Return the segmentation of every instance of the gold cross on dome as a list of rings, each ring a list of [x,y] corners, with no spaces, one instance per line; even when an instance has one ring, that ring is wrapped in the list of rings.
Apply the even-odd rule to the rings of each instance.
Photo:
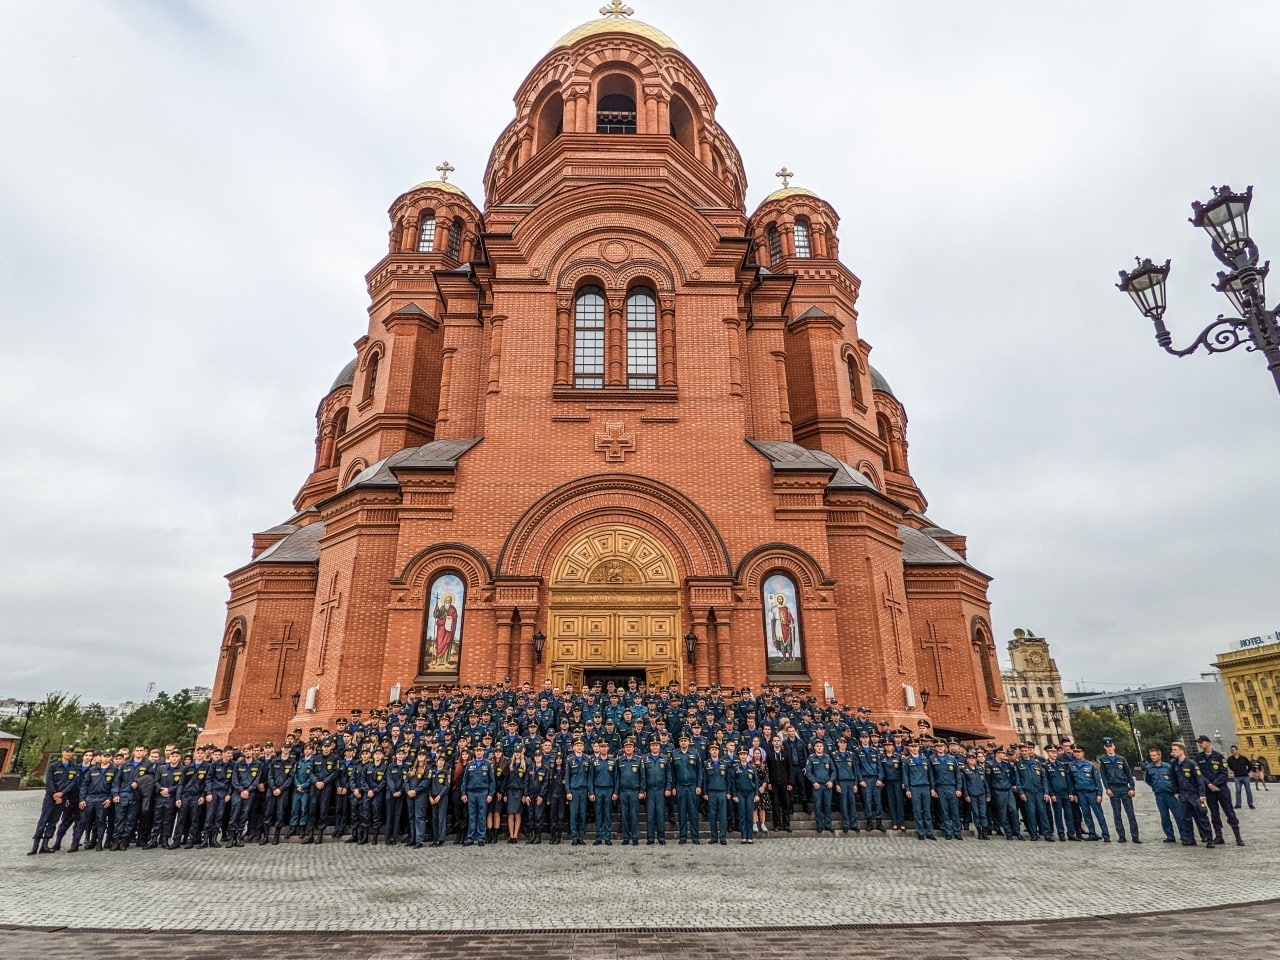
[[[435,168],[441,175],[441,181],[448,183],[448,174],[456,170],[447,160]]]
[[[625,5],[619,0],[611,0],[611,3],[607,6],[600,8],[600,13],[605,17],[620,18],[629,17],[633,15],[635,11],[630,7]]]
[[[783,180],[783,187],[784,189],[788,188],[790,179],[794,178],[795,174],[787,169],[785,165],[774,175]]]

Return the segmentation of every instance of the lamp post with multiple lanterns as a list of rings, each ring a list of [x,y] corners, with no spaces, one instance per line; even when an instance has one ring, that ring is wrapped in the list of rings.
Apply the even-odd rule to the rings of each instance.
[[[1149,259],[1139,258],[1136,270],[1120,272],[1118,288],[1129,294],[1138,309],[1154,323],[1157,343],[1173,356],[1188,356],[1202,347],[1209,353],[1228,352],[1243,344],[1248,352],[1262,352],[1280,391],[1280,308],[1268,310],[1265,298],[1265,282],[1269,269],[1269,261],[1259,265],[1259,249],[1249,234],[1248,215],[1253,187],[1239,194],[1226,185],[1213,188],[1213,198],[1206,203],[1193,202],[1192,224],[1205,230],[1210,235],[1214,255],[1229,269],[1219,273],[1214,289],[1226,296],[1239,315],[1235,318],[1220,314],[1187,348],[1176,349],[1162,318],[1166,309],[1166,283],[1170,268],[1170,260],[1160,266]]]

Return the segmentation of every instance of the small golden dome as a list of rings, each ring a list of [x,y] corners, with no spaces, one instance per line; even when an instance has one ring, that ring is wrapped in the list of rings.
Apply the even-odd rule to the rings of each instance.
[[[438,180],[433,181],[426,181],[418,184],[406,192],[413,192],[422,189],[435,189],[465,196],[464,192],[453,184]]]
[[[762,203],[766,203],[770,201],[784,199],[795,196],[809,196],[816,197],[818,195],[807,189],[796,187],[787,187],[776,191],[769,195]]]
[[[609,16],[582,24],[566,33],[552,48],[571,47],[581,41],[598,35],[610,33],[623,33],[637,35],[649,40],[661,47],[682,52],[677,44],[667,35],[651,25],[639,21]]]

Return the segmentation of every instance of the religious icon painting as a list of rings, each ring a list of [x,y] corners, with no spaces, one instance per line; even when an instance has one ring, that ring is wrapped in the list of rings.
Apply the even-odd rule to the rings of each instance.
[[[432,580],[424,622],[420,675],[456,675],[459,670],[466,586],[456,573],[443,573]]]
[[[797,589],[794,581],[787,574],[776,573],[767,577],[762,586],[763,621],[765,630],[767,669],[769,674],[804,674],[800,615]]]

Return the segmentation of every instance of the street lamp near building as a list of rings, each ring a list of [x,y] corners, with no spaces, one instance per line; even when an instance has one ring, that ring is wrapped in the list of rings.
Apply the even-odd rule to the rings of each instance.
[[[1138,705],[1133,702],[1125,702],[1117,705],[1117,710],[1126,720],[1130,729],[1132,739],[1139,758],[1141,757],[1141,749],[1137,733],[1133,723],[1133,716],[1138,710]]]
[[[38,704],[34,701],[29,701],[25,703],[26,710],[24,722],[13,764],[13,771],[18,774],[25,775],[27,771],[22,760],[22,752],[31,716],[35,708]]]
[[[1120,271],[1119,289],[1128,294],[1142,314],[1153,322],[1158,344],[1170,354],[1180,357],[1192,354],[1202,346],[1209,353],[1228,352],[1243,344],[1249,352],[1262,352],[1280,391],[1280,308],[1268,310],[1265,299],[1265,282],[1269,269],[1269,261],[1260,265],[1258,247],[1249,235],[1248,214],[1253,188],[1238,194],[1225,186],[1212,188],[1213,198],[1206,203],[1194,202],[1191,223],[1209,233],[1214,254],[1229,270],[1219,273],[1214,289],[1226,296],[1239,316],[1231,317],[1220,314],[1187,348],[1179,349],[1172,346],[1172,338],[1163,321],[1166,305],[1166,283],[1170,267],[1170,260],[1161,265],[1140,257],[1133,271]]]

